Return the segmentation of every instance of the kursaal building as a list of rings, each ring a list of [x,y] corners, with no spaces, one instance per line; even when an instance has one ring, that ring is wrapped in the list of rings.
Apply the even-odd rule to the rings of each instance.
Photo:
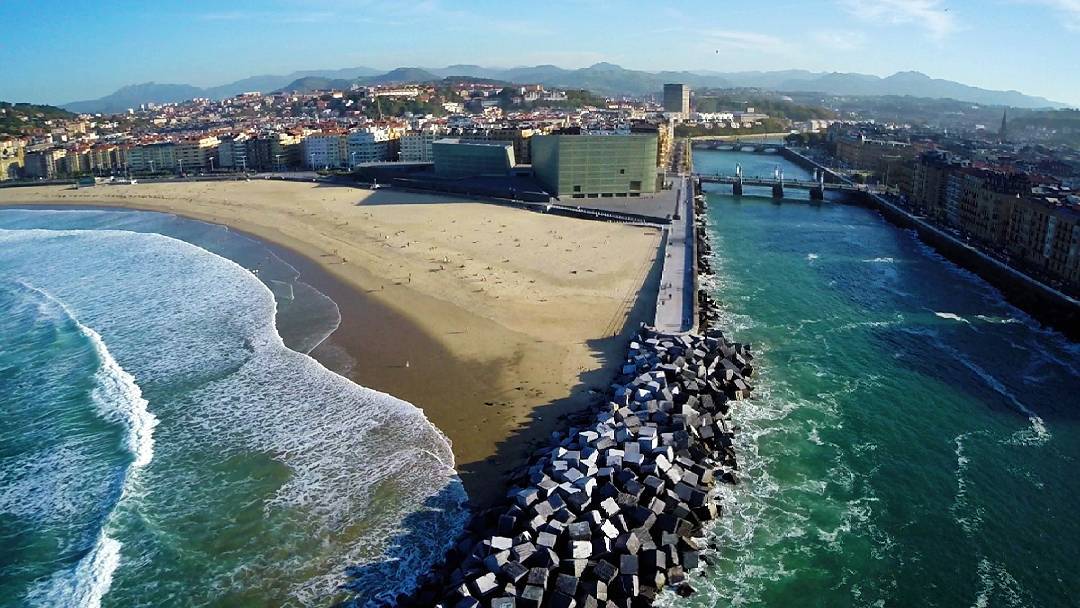
[[[634,197],[655,193],[657,181],[657,154],[658,136],[654,133],[607,134],[567,134],[535,135],[531,141],[534,176],[551,195],[558,197],[585,198]]]

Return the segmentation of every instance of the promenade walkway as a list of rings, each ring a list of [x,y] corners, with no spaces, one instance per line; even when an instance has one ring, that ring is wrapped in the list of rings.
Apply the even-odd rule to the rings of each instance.
[[[696,299],[694,210],[692,180],[684,175],[676,178],[680,183],[677,198],[678,218],[673,217],[666,239],[663,266],[654,321],[655,329],[665,333],[680,333],[694,331],[697,325],[694,312]]]

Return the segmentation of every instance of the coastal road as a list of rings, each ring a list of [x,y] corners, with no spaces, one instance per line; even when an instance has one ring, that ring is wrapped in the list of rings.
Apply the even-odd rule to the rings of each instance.
[[[654,322],[655,329],[667,333],[691,332],[695,327],[694,312],[694,301],[696,297],[694,253],[694,216],[693,191],[690,178],[686,176],[678,176],[679,190],[677,194],[677,217],[673,217],[665,244],[664,260]]]

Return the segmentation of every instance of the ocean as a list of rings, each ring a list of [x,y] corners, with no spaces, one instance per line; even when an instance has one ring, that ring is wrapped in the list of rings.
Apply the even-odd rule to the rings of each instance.
[[[710,530],[714,550],[693,582],[699,593],[688,599],[665,595],[662,606],[853,606],[1030,607],[1075,606],[1080,595],[1080,519],[1074,515],[1080,508],[1080,346],[1034,322],[981,279],[943,258],[909,232],[898,229],[869,209],[833,201],[811,205],[806,192],[791,190],[780,204],[762,196],[733,199],[729,186],[706,186],[715,275],[704,284],[723,309],[720,327],[732,339],[753,344],[757,358],[756,397],[733,408],[742,481],[723,491],[725,516]],[[809,173],[775,155],[694,150],[697,171],[732,174],[739,163],[746,175],[770,175],[779,164],[787,177],[807,178]]]
[[[307,356],[341,322],[336,304],[300,279],[296,271],[261,243],[221,227],[164,214],[132,211],[0,209],[0,500],[0,606],[323,606],[352,596],[357,606],[392,598],[428,568],[465,525],[465,499],[448,441],[414,405],[355,384]]]

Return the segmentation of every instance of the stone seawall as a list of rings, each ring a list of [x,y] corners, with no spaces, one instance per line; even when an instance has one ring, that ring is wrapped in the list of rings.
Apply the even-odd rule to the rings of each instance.
[[[714,274],[710,259],[712,250],[707,228],[707,212],[708,206],[707,199],[702,190],[700,182],[695,181],[695,196],[694,200],[695,210],[695,244],[697,278],[695,285],[697,286],[696,293],[697,298],[695,311],[698,317],[698,327],[714,327],[719,317],[719,309],[717,304],[706,290],[700,288],[700,277]]]
[[[442,567],[426,578],[413,598],[400,598],[399,605],[496,608],[549,606],[561,608],[648,606],[667,586],[684,595],[694,592],[687,576],[698,567],[702,526],[720,516],[716,483],[736,483],[737,467],[732,441],[734,429],[729,417],[734,400],[749,397],[752,355],[748,346],[727,342],[717,330],[700,335],[664,335],[645,328],[633,342],[606,402],[590,411],[565,432],[554,434],[551,445],[539,451],[512,481],[506,504],[476,516],[468,533],[448,554]]]
[[[722,515],[717,484],[738,482],[731,411],[737,400],[750,397],[753,356],[749,346],[727,341],[718,330],[672,335],[644,327],[629,346],[628,353],[606,398],[570,421],[567,431],[554,433],[550,445],[537,451],[511,478],[505,502],[475,515],[465,534],[411,596],[397,598],[396,605],[453,608],[635,608],[649,606],[665,588],[684,596],[694,593],[690,576],[699,567],[704,526]],[[704,223],[705,198],[694,197],[696,270],[708,275],[710,249]],[[696,311],[704,328],[715,319],[715,304],[699,289]]]

